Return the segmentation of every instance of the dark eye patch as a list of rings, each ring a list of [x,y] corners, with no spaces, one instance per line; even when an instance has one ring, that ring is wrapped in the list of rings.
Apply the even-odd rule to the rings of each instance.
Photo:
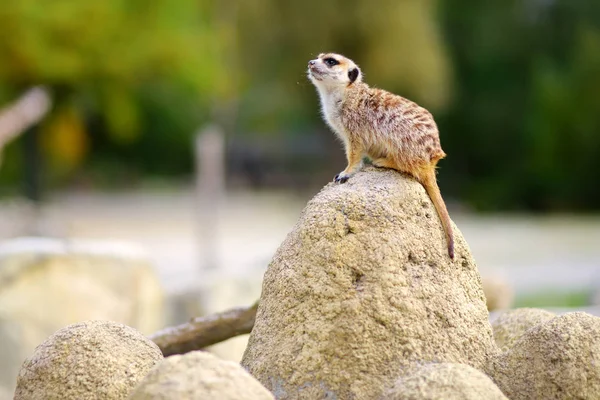
[[[329,57],[323,60],[326,65],[330,67],[334,66],[339,64],[339,63],[336,59]]]

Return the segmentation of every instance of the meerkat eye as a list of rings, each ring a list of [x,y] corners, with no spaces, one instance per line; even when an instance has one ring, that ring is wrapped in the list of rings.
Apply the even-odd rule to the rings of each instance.
[[[339,64],[339,62],[333,58],[330,57],[323,60],[326,65],[330,67],[334,66]]]

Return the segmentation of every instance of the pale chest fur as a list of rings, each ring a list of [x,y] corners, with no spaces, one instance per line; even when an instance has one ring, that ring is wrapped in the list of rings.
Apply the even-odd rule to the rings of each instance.
[[[378,127],[373,125],[367,116],[373,112],[366,109],[368,101],[370,97],[370,90],[368,86],[362,83],[358,83],[353,86],[351,90],[320,90],[320,95],[323,115],[325,120],[335,133],[343,140],[348,140],[349,136],[358,136],[362,140],[370,141],[370,137]]]
[[[341,110],[342,109],[343,95],[340,93],[323,90],[319,90],[320,97],[323,117],[332,130],[337,134],[339,138],[345,141],[347,137],[347,133],[344,127]]]

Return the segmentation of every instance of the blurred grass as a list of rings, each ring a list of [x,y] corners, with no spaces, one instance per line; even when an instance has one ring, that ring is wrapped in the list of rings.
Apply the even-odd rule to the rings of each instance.
[[[516,296],[514,307],[512,308],[527,307],[543,308],[548,307],[567,308],[582,307],[589,305],[589,300],[591,296],[591,291],[586,289],[576,290],[547,289],[542,291],[537,291],[519,295]]]

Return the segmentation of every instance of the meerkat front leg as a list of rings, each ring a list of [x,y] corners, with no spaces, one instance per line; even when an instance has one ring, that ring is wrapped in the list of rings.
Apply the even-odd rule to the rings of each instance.
[[[354,174],[362,167],[362,159],[364,152],[363,148],[357,142],[352,140],[348,140],[346,144],[346,154],[348,162],[346,169],[335,176],[334,181],[338,183],[344,183]]]

